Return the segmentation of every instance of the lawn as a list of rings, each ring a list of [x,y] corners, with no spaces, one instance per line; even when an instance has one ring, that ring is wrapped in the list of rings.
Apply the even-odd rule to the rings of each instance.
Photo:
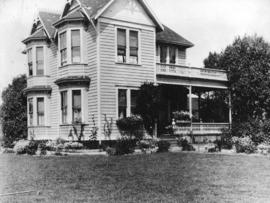
[[[270,202],[270,159],[267,157],[262,157],[238,155],[233,156],[231,155],[183,153],[166,153],[161,154],[115,157],[93,156],[69,157],[39,157],[8,155],[0,155],[0,193],[4,194],[23,191],[33,191],[35,192],[24,194],[19,194],[11,196],[0,196],[0,202],[118,202],[208,202]]]

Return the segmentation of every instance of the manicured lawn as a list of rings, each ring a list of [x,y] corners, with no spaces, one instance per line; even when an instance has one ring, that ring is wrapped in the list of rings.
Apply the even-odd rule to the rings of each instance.
[[[235,156],[212,154],[191,154],[179,153],[177,154],[167,153],[150,155],[115,157],[92,156],[72,157],[33,157],[27,156],[5,155],[0,155],[0,193],[3,194],[21,191],[41,191],[27,194],[21,194],[10,196],[0,197],[0,202],[118,202],[221,202],[270,202],[270,161],[269,157],[261,157],[237,155]]]

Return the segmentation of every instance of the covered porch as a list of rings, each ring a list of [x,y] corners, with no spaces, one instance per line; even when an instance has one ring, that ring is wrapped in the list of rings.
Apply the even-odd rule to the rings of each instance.
[[[170,66],[157,64],[157,83],[161,86],[162,96],[162,111],[160,109],[157,130],[157,136],[176,135],[214,136],[220,135],[223,129],[230,128],[232,119],[230,95],[227,89],[227,77],[226,72],[212,69],[194,68],[179,66]],[[189,116],[189,121],[184,124],[176,120],[173,116],[175,112],[183,112]]]

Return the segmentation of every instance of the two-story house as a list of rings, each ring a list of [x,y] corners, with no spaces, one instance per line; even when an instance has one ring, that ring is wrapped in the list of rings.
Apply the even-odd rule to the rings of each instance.
[[[59,137],[67,139],[74,123],[83,123],[85,127],[84,136],[89,137],[94,121],[98,129],[98,140],[108,139],[104,136],[103,128],[105,121],[105,114],[108,119],[113,118],[113,126],[112,139],[118,138],[119,134],[115,122],[119,118],[132,115],[136,102],[136,94],[139,87],[146,81],[162,85],[164,89],[164,99],[168,103],[166,111],[160,112],[160,125],[171,122],[171,113],[176,110],[187,109],[192,115],[192,87],[201,87],[211,89],[226,89],[227,76],[225,72],[218,70],[186,67],[186,50],[194,45],[166,26],[162,24],[144,0],[72,0],[66,4],[63,12],[59,14],[44,12],[40,12],[33,25],[30,35],[23,42],[26,46],[28,73],[27,86],[26,90],[28,105],[28,136],[37,139],[55,139]],[[216,131],[224,127],[224,123],[206,124],[194,123],[194,130],[201,131],[202,127]]]

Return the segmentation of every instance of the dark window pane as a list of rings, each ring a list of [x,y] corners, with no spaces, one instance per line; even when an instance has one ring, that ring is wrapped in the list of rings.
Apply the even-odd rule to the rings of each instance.
[[[135,115],[133,114],[135,114],[136,103],[138,92],[138,90],[131,90],[131,114]]]
[[[37,98],[37,123],[40,127],[40,125],[44,125],[44,109],[45,111],[44,106],[44,98]]]
[[[171,64],[175,64],[176,62],[176,48],[174,47],[170,47],[169,50],[170,58],[170,62]]]
[[[160,48],[160,62],[162,63],[166,63],[167,55],[167,46],[161,45]]]
[[[61,103],[62,119],[62,123],[67,123],[67,91],[63,91],[65,92],[61,92]]]
[[[118,59],[117,57],[118,62],[125,63],[126,61],[126,30],[122,29],[118,29],[117,32],[117,51]]]
[[[118,92],[118,112],[119,118],[125,118],[127,115],[127,90],[121,89],[119,89]]]
[[[76,123],[83,121],[81,119],[81,90],[73,90],[72,93],[72,104],[73,116],[72,114],[73,122]]]

